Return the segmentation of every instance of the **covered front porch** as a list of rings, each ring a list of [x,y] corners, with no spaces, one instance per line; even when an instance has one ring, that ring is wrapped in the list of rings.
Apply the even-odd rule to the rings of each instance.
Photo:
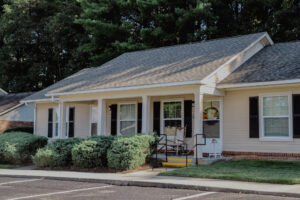
[[[206,138],[206,145],[198,146],[198,157],[205,155],[214,155],[222,153],[222,127],[223,93],[213,88],[201,86],[196,86],[192,87],[182,87],[166,88],[160,91],[155,90],[135,91],[131,91],[120,93],[89,96],[89,95],[73,97],[68,96],[60,98],[58,106],[58,119],[59,123],[58,138],[79,137],[83,137],[95,135],[123,135],[137,133],[149,134],[155,132],[160,136],[168,135],[169,130],[176,130],[173,137],[176,137],[178,130],[183,131],[183,141],[186,143],[189,150],[195,150],[196,143],[203,143],[204,137],[197,134],[205,134]]]

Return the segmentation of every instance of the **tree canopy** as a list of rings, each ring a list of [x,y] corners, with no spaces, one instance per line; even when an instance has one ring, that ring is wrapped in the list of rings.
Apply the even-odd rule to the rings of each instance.
[[[98,66],[111,59],[125,52],[157,47],[200,41],[217,38],[267,31],[275,42],[286,42],[300,39],[300,0],[188,0],[184,1],[180,0],[76,0],[5,0],[0,2],[0,87],[10,92],[31,91],[36,91],[44,88],[83,68]]]

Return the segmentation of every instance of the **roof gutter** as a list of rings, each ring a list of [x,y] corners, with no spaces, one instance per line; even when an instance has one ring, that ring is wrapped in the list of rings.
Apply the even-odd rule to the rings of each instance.
[[[65,95],[70,95],[83,94],[94,93],[105,92],[122,91],[133,90],[144,89],[157,88],[162,87],[181,86],[186,85],[201,84],[201,80],[197,80],[193,81],[177,82],[169,83],[157,84],[145,85],[137,86],[125,87],[113,88],[109,88],[93,90],[89,90],[73,92],[54,93],[47,94],[44,96],[51,97]]]
[[[223,84],[217,85],[217,88],[222,89],[238,88],[251,87],[264,86],[277,85],[294,84],[300,83],[300,79],[293,79],[291,80],[273,81],[260,82],[246,83],[239,83],[227,84]]]

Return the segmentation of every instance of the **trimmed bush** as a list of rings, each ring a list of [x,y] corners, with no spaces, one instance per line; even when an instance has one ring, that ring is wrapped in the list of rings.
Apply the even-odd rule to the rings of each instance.
[[[47,148],[42,148],[44,149],[39,149],[35,155],[33,156],[32,157],[33,163],[38,167],[52,167],[57,166],[57,162],[59,155],[52,150]]]
[[[5,130],[5,133],[10,132],[24,132],[28,133],[33,134],[33,127],[15,127],[17,128],[12,128]]]
[[[72,160],[74,165],[80,167],[88,168],[99,167],[107,166],[107,151],[110,147],[115,137],[111,136],[93,136],[84,141],[79,144],[75,145],[72,150]]]
[[[37,150],[38,149],[44,147],[47,143],[48,139],[46,137],[38,136],[23,132],[8,132],[10,133],[5,133],[0,135],[0,158],[2,163],[20,164],[26,162],[30,162],[31,160],[31,156],[35,154]]]
[[[113,169],[120,170],[125,170],[134,169],[139,167],[146,162],[146,158],[149,154],[150,156],[150,145],[156,141],[154,140],[156,140],[154,135],[133,135],[135,136],[127,137],[119,137],[115,140],[114,140],[110,149],[107,154],[108,164],[109,167]]]
[[[67,139],[58,139],[48,144],[45,148],[51,150],[58,155],[56,162],[56,166],[67,166],[72,164],[72,149],[75,145],[80,143],[84,139],[76,138],[69,138]]]

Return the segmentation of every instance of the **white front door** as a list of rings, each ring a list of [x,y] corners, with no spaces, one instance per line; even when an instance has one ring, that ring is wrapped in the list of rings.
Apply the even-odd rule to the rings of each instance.
[[[204,101],[203,106],[203,132],[206,136],[206,145],[204,145],[202,149],[203,153],[208,153],[209,155],[220,154],[222,153],[222,143],[221,126],[222,126],[221,122],[221,118],[222,112],[221,113],[222,106],[221,104],[222,102],[218,100],[212,101]]]

